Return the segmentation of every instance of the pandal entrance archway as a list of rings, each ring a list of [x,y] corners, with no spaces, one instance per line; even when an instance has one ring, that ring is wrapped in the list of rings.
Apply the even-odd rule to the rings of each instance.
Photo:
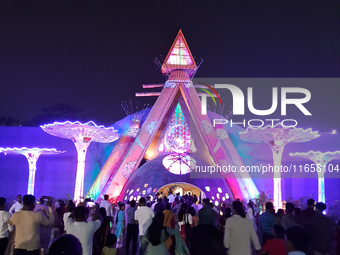
[[[173,182],[175,183],[170,183],[163,186],[156,191],[156,193],[162,191],[165,196],[168,196],[170,190],[172,191],[174,195],[178,193],[180,193],[180,197],[189,193],[193,196],[196,195],[199,201],[207,197],[206,196],[205,192],[198,187],[192,184],[184,182]]]

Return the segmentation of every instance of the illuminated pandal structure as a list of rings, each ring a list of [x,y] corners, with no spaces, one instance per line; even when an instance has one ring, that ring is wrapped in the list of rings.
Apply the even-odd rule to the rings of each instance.
[[[290,127],[281,126],[283,124],[279,123],[274,126],[256,127],[248,127],[245,132],[240,132],[240,138],[246,142],[255,143],[267,143],[270,147],[272,151],[273,159],[273,165],[274,169],[281,166],[282,155],[285,145],[289,143],[297,143],[310,141],[320,136],[317,131],[312,131],[311,128],[304,130],[302,128]],[[274,180],[273,178],[274,186],[274,205],[276,209],[282,208],[281,176],[281,171],[274,171]]]
[[[64,153],[66,151],[59,151],[54,148],[39,148],[33,147],[35,148],[20,147],[22,148],[0,148],[0,153],[9,154],[19,154],[25,156],[28,161],[29,167],[29,176],[27,194],[29,194],[34,195],[35,179],[35,174],[37,169],[36,165],[38,160],[41,155],[52,155]]]
[[[76,181],[74,195],[74,200],[78,201],[83,198],[84,192],[84,186],[85,164],[86,155],[88,147],[91,142],[108,143],[113,142],[119,138],[118,131],[111,127],[98,126],[94,122],[90,121],[86,123],[80,123],[79,121],[73,122],[68,121],[64,122],[55,122],[51,124],[42,125],[41,128],[48,134],[72,140],[77,150],[77,155],[78,159],[77,168]]]
[[[329,152],[312,151],[308,151],[310,152],[300,152],[290,153],[288,154],[292,157],[308,159],[314,162],[315,164],[315,171],[317,172],[318,176],[318,201],[321,202],[325,203],[325,192],[324,175],[327,165],[330,161],[340,159],[340,151]]]

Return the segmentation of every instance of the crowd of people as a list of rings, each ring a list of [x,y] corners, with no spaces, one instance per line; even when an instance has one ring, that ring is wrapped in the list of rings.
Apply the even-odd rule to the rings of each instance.
[[[271,202],[266,202],[264,213],[255,212],[254,205],[250,200],[246,207],[238,198],[232,203],[230,208],[222,204],[221,208],[216,208],[207,197],[200,202],[195,195],[188,194],[182,197],[178,194],[173,195],[171,191],[166,196],[161,192],[156,194],[155,201],[151,201],[150,197],[141,197],[138,201],[132,200],[124,204],[120,202],[113,204],[109,201],[109,196],[105,195],[103,200],[98,204],[87,199],[76,204],[71,199],[65,203],[63,200],[54,201],[45,197],[41,198],[37,204],[33,195],[17,196],[17,201],[10,207],[9,212],[5,211],[6,199],[0,197],[0,255],[19,255],[24,254],[39,255],[44,252],[41,248],[41,234],[42,226],[49,226],[51,233],[47,253],[53,255],[66,255],[70,254],[81,255],[115,255],[119,252],[136,255],[165,255],[169,254],[182,255],[191,254],[195,255],[208,254],[217,255],[221,254],[238,255],[264,254],[277,255],[321,255],[340,254],[340,248],[335,246],[337,235],[337,224],[324,215],[327,206],[323,203],[316,203],[312,198],[307,201],[308,207],[304,210],[297,208],[291,203],[286,203],[285,210],[280,209],[275,211]]]

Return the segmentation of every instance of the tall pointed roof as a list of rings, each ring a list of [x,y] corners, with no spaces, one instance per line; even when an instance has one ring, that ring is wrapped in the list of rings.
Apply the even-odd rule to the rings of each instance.
[[[173,70],[186,70],[190,77],[194,74],[197,68],[197,66],[192,55],[184,36],[181,30],[180,29],[168,53],[162,66],[162,73],[165,74],[170,75]]]

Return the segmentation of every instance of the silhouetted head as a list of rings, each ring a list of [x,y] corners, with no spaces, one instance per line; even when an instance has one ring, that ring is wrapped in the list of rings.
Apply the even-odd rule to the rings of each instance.
[[[272,211],[273,209],[273,203],[269,202],[267,202],[265,206],[266,210],[268,211]]]
[[[99,207],[99,212],[103,219],[104,221],[107,217],[106,209],[102,207],[100,209]]]
[[[134,200],[133,199],[130,203],[130,207],[134,208],[136,205],[136,201]]]
[[[68,234],[62,236],[53,243],[49,249],[48,255],[82,255],[82,246],[79,240],[75,236]]]
[[[70,201],[68,205],[67,206],[68,212],[72,212],[70,213],[74,212],[75,208],[75,205],[73,201],[71,203]]]
[[[294,226],[287,229],[286,233],[287,239],[287,244],[288,252],[295,251],[300,251],[306,253],[310,242],[310,237],[307,231],[302,228],[298,226]]]
[[[314,209],[315,204],[315,200],[313,199],[308,199],[307,202],[307,206],[310,208]]]
[[[25,210],[28,210],[33,211],[33,210],[35,206],[35,197],[32,195],[25,195],[23,198],[23,205]]]
[[[315,207],[317,212],[320,213],[321,213],[325,210],[326,210],[327,207],[326,204],[322,203],[323,202],[320,202],[316,203]]]
[[[75,221],[81,222],[82,221],[86,221],[88,217],[88,211],[86,207],[82,206],[77,206],[79,207],[76,207],[74,211]]]
[[[231,208],[227,207],[225,210],[225,216],[226,218],[231,217],[231,214],[232,212]]]
[[[6,198],[2,197],[0,197],[0,210],[4,210],[6,202]]]
[[[17,201],[20,203],[22,203],[22,195],[17,195]]]
[[[208,206],[210,204],[210,200],[208,198],[204,198],[203,201],[203,206]]]
[[[275,224],[273,227],[273,233],[276,238],[284,239],[285,237],[285,231],[283,227],[281,225]]]
[[[117,240],[117,238],[115,234],[108,234],[106,244],[104,245],[109,246],[114,246],[116,244]]]
[[[234,201],[232,204],[234,214],[236,214],[242,217],[243,218],[245,218],[245,215],[243,205],[240,201]]]
[[[295,208],[294,211],[295,216],[299,217],[302,210],[300,209],[302,208]]]
[[[141,206],[145,206],[146,200],[144,197],[141,197],[139,200],[139,205]]]
[[[195,216],[196,215],[196,211],[195,208],[191,207],[189,207],[187,212],[192,216]]]
[[[104,200],[108,200],[109,198],[109,197],[106,193],[104,196]]]
[[[295,209],[295,207],[293,203],[288,202],[287,204],[286,202],[286,214],[293,214],[293,213]]]

